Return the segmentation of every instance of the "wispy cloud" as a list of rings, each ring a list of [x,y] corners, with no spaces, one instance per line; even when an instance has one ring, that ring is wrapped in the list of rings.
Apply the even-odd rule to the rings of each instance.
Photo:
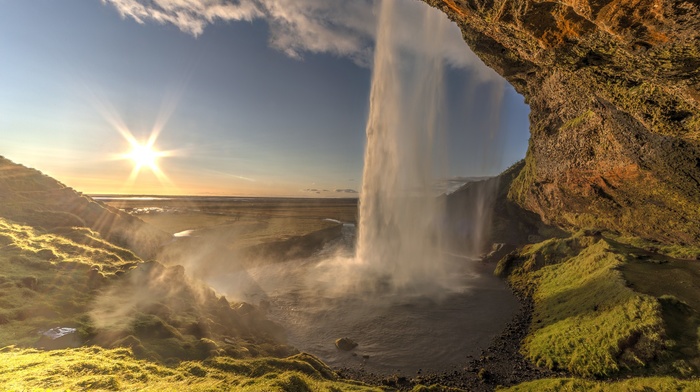
[[[112,4],[123,17],[129,17],[142,24],[148,21],[153,21],[164,24],[169,23],[175,25],[181,30],[196,36],[202,34],[206,26],[218,20],[229,21],[250,21],[263,15],[255,1],[249,0],[241,0],[236,3],[224,0],[102,0],[102,2]]]
[[[175,25],[182,31],[195,36],[204,33],[206,26],[221,21],[227,22],[264,20],[268,23],[270,32],[269,44],[293,58],[302,59],[305,53],[325,53],[349,58],[361,66],[369,66],[371,62],[377,19],[375,11],[376,0],[156,0],[101,0],[115,7],[122,17],[131,18],[140,23],[154,22]],[[430,49],[439,51],[449,65],[460,68],[473,67],[482,80],[492,79],[496,74],[485,66],[466,45],[457,26],[444,17],[444,23],[449,24],[448,35]],[[423,23],[422,11],[427,5],[417,1],[402,1],[396,19],[404,21],[402,30],[397,33],[398,44],[407,49],[413,49],[415,40],[413,26]]]

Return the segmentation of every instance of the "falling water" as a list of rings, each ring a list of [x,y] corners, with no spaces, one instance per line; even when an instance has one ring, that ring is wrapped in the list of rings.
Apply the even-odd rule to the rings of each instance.
[[[379,276],[381,285],[393,289],[412,289],[443,282],[448,273],[446,258],[440,249],[443,242],[441,227],[444,215],[444,205],[435,195],[435,177],[444,174],[445,165],[440,162],[446,155],[438,142],[442,131],[443,86],[444,58],[435,51],[446,31],[446,23],[439,14],[425,7],[423,23],[415,26],[413,48],[408,49],[399,45],[395,0],[384,0],[380,7],[368,120],[366,130],[367,138],[361,199],[357,256],[367,269]]]
[[[444,198],[436,197],[436,178],[446,178],[447,163],[442,122],[444,118],[444,52],[440,45],[451,26],[442,14],[421,3],[424,21],[411,26],[410,36],[401,36],[400,31],[407,31],[399,8],[411,3],[397,0],[384,0],[380,6],[369,112],[359,231],[349,222],[342,226],[342,236],[311,257],[287,262],[231,263],[239,257],[229,249],[232,233],[224,225],[198,237],[180,238],[171,245],[173,257],[203,260],[210,284],[228,296],[253,303],[264,303],[269,310],[268,317],[286,327],[289,344],[318,356],[331,366],[360,368],[378,374],[414,375],[418,372],[444,372],[463,366],[466,356],[477,356],[511,318],[518,305],[508,288],[490,272],[490,266],[445,253],[447,234],[457,235],[462,243],[479,243],[488,214],[484,207],[493,197],[489,187],[480,186],[461,193],[467,198],[451,198],[448,216]],[[349,337],[360,344],[352,353],[338,350],[332,342],[341,337]],[[474,133],[470,137],[488,134],[488,128],[467,120]],[[474,142],[484,155],[496,159],[487,146]],[[196,243],[199,247],[177,248],[186,241]]]

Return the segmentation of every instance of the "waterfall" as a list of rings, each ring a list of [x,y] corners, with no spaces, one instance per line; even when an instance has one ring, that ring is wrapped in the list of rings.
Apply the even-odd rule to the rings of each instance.
[[[444,96],[444,59],[436,49],[446,31],[447,21],[439,14],[425,7],[423,23],[415,26],[413,47],[409,49],[398,45],[396,0],[383,0],[380,6],[368,119],[366,127],[367,140],[361,197],[357,257],[367,270],[379,276],[381,285],[389,285],[391,289],[409,289],[441,283],[449,272],[445,257],[441,251],[443,239],[444,202],[436,197],[435,186],[436,178],[446,176],[446,148],[437,141],[442,140]]]

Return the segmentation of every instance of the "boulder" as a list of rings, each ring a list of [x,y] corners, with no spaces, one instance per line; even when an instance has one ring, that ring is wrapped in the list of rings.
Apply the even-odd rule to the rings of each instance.
[[[357,343],[351,339],[346,337],[342,337],[344,338],[340,338],[335,341],[335,345],[339,350],[346,351],[350,351],[357,347],[359,343]]]

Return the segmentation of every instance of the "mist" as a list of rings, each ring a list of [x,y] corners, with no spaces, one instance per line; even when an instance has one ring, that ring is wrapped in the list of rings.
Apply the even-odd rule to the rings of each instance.
[[[508,320],[516,303],[504,285],[478,259],[488,244],[493,196],[498,187],[498,181],[482,181],[483,186],[472,186],[470,203],[447,213],[447,196],[436,193],[436,186],[450,176],[449,153],[446,73],[451,65],[441,46],[453,25],[444,15],[425,5],[420,9],[419,18],[401,19],[396,0],[385,0],[376,4],[377,24],[367,122],[363,178],[356,222],[327,216],[314,218],[328,222],[334,238],[317,247],[289,238],[248,246],[241,246],[258,233],[275,233],[271,219],[281,219],[277,211],[256,209],[252,215],[228,213],[224,205],[206,213],[218,222],[207,228],[181,227],[171,241],[162,248],[157,259],[167,265],[182,265],[189,276],[205,282],[231,301],[252,303],[271,320],[285,326],[287,343],[315,354],[333,366],[357,365],[380,372],[415,371],[420,367],[438,370],[459,362],[464,353],[478,354],[488,340],[483,338]],[[464,130],[472,144],[466,150],[479,152],[482,171],[500,164],[498,114],[501,108],[502,85],[498,85],[490,98],[489,123],[465,121]],[[116,292],[107,293],[93,315],[103,329],[126,318],[141,296],[152,296],[152,291],[135,290],[120,306]],[[336,350],[332,342],[341,336],[359,340],[361,357]],[[478,72],[471,72],[471,84],[464,89],[464,102],[479,100],[476,86],[485,82]],[[453,337],[466,331],[473,331],[457,345]],[[181,214],[198,212],[196,202]],[[157,292],[159,296],[170,296],[169,290]],[[411,41],[406,40],[406,30],[411,30]],[[423,358],[416,358],[414,352],[422,352]],[[426,331],[434,336],[426,340]]]

